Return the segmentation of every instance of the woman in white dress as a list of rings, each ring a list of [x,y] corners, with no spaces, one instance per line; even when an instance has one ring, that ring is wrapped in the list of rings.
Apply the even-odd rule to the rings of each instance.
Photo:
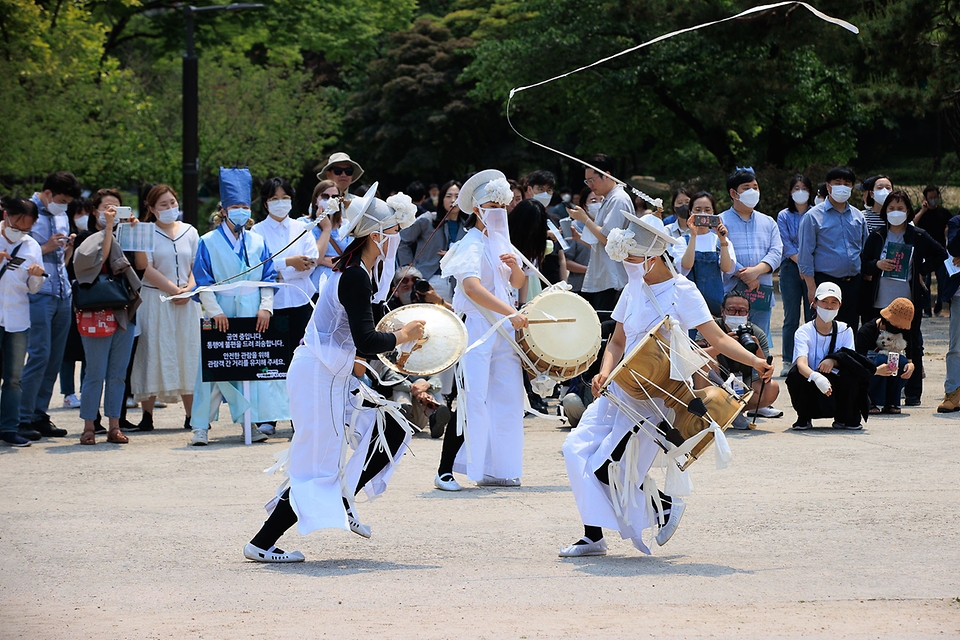
[[[584,537],[559,552],[560,557],[605,555],[607,547],[602,528],[616,529],[624,539],[629,538],[637,549],[649,554],[650,550],[640,536],[650,521],[652,506],[644,497],[642,482],[652,481],[647,474],[660,448],[648,437],[634,432],[635,422],[599,392],[625,353],[629,354],[656,324],[668,314],[685,334],[695,327],[710,344],[732,359],[754,367],[766,381],[772,376],[772,366],[747,351],[735,340],[723,332],[712,318],[704,298],[693,283],[675,272],[666,255],[670,246],[679,242],[666,232],[660,219],[650,213],[641,218],[625,213],[631,223],[627,230],[614,230],[608,239],[606,250],[613,260],[623,261],[629,280],[612,315],[617,322],[614,334],[608,343],[600,370],[593,380],[593,393],[599,399],[588,407],[576,429],[570,433],[562,447],[568,474],[584,527]],[[664,545],[676,529],[684,508],[681,499],[659,492],[663,518],[656,536],[657,544]],[[617,399],[654,424],[660,424],[665,408],[658,399],[659,409],[630,396],[613,382],[608,389]],[[627,505],[618,514],[611,497],[611,483],[633,493],[637,500],[627,500]],[[635,439],[633,456],[623,457],[631,439]],[[625,479],[632,478],[646,479],[634,486]],[[627,463],[611,465],[625,459],[636,468],[626,468]]]
[[[345,250],[320,295],[303,343],[296,351],[287,376],[291,417],[297,427],[286,460],[289,488],[284,481],[268,508],[273,510],[258,534],[244,547],[245,558],[262,562],[300,562],[305,558],[300,552],[283,552],[275,543],[295,523],[301,536],[322,528],[342,528],[369,538],[371,529],[357,520],[353,503],[355,494],[364,488],[371,499],[383,492],[399,458],[403,455],[413,429],[396,406],[361,384],[353,374],[356,354],[370,355],[393,350],[397,344],[418,340],[423,334],[424,322],[415,320],[394,333],[376,332],[372,305],[382,303],[389,292],[400,237],[398,231],[412,223],[417,208],[401,193],[385,202],[375,198],[376,183],[361,197],[350,201],[345,230],[355,239]],[[353,448],[355,453],[347,459],[347,448]]]
[[[146,211],[142,221],[155,223],[154,253],[136,253],[137,268],[144,270],[143,285],[141,295],[143,301],[138,316],[141,332],[131,375],[131,388],[136,401],[140,402],[144,412],[138,429],[145,431],[153,429],[152,413],[156,401],[175,402],[182,397],[185,411],[184,428],[189,429],[193,400],[193,389],[197,373],[196,366],[200,351],[200,307],[187,298],[163,302],[159,297],[177,295],[192,290],[195,285],[192,270],[199,242],[198,231],[191,225],[181,221],[177,197],[172,187],[159,183],[149,191],[145,199]]]
[[[520,257],[510,244],[506,208],[513,196],[510,185],[499,170],[485,170],[474,175],[462,186],[458,199],[459,210],[472,212],[466,223],[469,231],[463,239],[453,245],[441,261],[443,277],[456,277],[457,286],[453,301],[454,312],[465,315],[469,344],[474,345],[496,322],[509,315],[509,325],[463,355],[460,365],[462,382],[458,391],[458,426],[446,430],[435,486],[443,491],[459,491],[461,487],[452,472],[463,473],[480,485],[520,486],[522,471],[524,392],[520,360],[504,333],[527,326],[527,317],[516,314],[511,293],[527,284]]]

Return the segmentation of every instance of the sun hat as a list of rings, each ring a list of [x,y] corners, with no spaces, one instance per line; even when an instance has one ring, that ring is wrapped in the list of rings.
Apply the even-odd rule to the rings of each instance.
[[[880,311],[880,316],[885,320],[894,326],[900,329],[905,330],[910,328],[914,318],[915,308],[912,302],[908,298],[900,297],[895,299],[886,307]]]
[[[354,172],[351,178],[351,184],[355,182],[362,176],[364,172],[362,168],[358,163],[351,159],[347,153],[341,152],[337,152],[330,156],[326,164],[317,175],[318,180],[322,180],[326,179],[325,173],[335,164],[346,163],[351,164],[354,168]]]
[[[663,255],[670,245],[681,244],[681,240],[670,235],[665,229],[662,220],[655,215],[649,214],[639,217],[627,211],[620,211],[630,223],[626,229],[614,228],[608,235],[606,247],[607,254],[615,261],[621,262],[629,256],[656,257]]]
[[[485,203],[494,202],[505,207],[513,200],[513,193],[505,175],[500,171],[493,168],[476,173],[467,180],[460,189],[456,205],[463,213],[470,214],[474,207],[479,207]]]
[[[346,210],[346,220],[341,231],[341,235],[349,235],[355,238],[362,238],[374,232],[381,232],[394,226],[398,226],[402,229],[409,227],[415,221],[417,208],[408,195],[401,193],[392,196],[385,201],[375,197],[379,183],[375,182],[366,192],[363,196],[351,200]]]

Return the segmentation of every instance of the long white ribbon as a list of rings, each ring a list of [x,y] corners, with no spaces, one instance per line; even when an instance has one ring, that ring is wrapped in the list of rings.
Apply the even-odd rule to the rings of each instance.
[[[631,191],[655,207],[662,208],[662,199],[655,199],[623,181],[581,159],[536,141],[519,132],[510,119],[510,104],[515,95],[521,92],[548,84],[605,63],[609,61],[671,38],[750,15],[789,5],[798,5],[804,7],[820,19],[839,26],[855,34],[859,34],[859,29],[849,22],[827,15],[809,4],[795,0],[787,1],[753,7],[729,17],[673,31],[583,66],[548,79],[526,86],[514,87],[510,91],[506,107],[506,116],[508,124],[517,135],[528,142],[592,169],[598,174],[607,176],[624,187],[629,187]]]

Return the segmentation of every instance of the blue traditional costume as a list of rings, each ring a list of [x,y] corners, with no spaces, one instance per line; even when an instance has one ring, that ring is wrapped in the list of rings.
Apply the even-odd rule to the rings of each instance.
[[[244,231],[243,213],[228,220],[226,216],[219,226],[201,237],[193,270],[197,287],[209,286],[228,279],[235,288],[213,292],[207,291],[199,294],[205,319],[223,314],[230,318],[255,317],[261,309],[273,313],[274,287],[242,286],[242,282],[276,282],[277,275],[262,236]],[[211,423],[218,419],[221,397],[228,402],[233,422],[242,422],[244,411],[251,408],[251,419],[255,424],[290,419],[284,381],[250,381],[249,400],[243,396],[241,382],[203,382],[200,364],[196,381],[191,425],[196,435],[197,430],[207,431]],[[252,178],[247,168],[220,168],[221,207],[225,211],[234,205],[245,205],[246,209],[234,210],[245,212],[248,220],[252,188]],[[239,277],[230,278],[255,266],[260,265]],[[234,234],[235,227],[240,233]]]

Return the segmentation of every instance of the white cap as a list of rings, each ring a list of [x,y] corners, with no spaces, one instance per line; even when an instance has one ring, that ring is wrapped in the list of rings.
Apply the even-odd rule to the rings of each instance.
[[[497,169],[488,169],[475,174],[466,181],[460,189],[457,202],[458,208],[466,214],[470,214],[474,208],[489,202],[494,202],[503,206],[509,205],[513,197],[513,192],[504,174]]]
[[[838,301],[842,303],[842,293],[840,287],[836,283],[830,282],[822,282],[817,288],[815,294],[815,300],[823,300],[829,297],[835,297]]]

